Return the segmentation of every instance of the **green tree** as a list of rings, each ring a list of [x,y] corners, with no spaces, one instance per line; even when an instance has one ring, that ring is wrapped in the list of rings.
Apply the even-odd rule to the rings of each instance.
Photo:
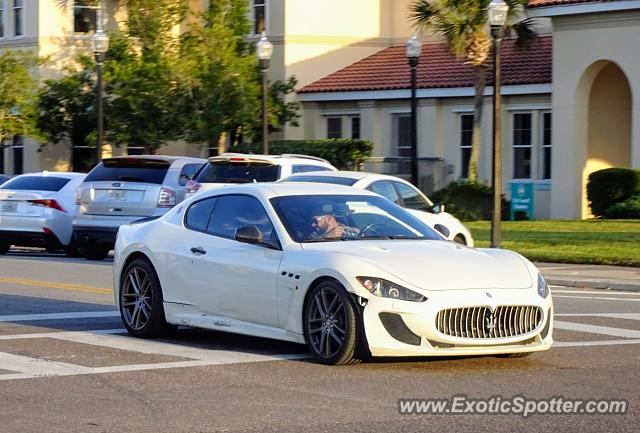
[[[39,59],[31,52],[7,50],[0,55],[0,143],[8,137],[15,135],[21,135],[35,137],[40,137],[36,124],[37,81],[31,75],[30,70],[39,64]]]
[[[47,143],[65,142],[71,147],[89,145],[95,143],[95,130],[96,120],[94,107],[96,98],[93,79],[94,67],[93,60],[85,56],[80,56],[77,61],[81,68],[67,68],[61,78],[45,80],[39,94],[37,109],[37,124]]]
[[[479,154],[481,120],[488,63],[492,50],[492,40],[488,32],[487,7],[491,0],[415,0],[410,7],[411,18],[415,26],[421,30],[435,32],[442,36],[449,46],[453,54],[466,60],[474,69],[474,86],[475,90],[474,107],[474,119],[472,137],[472,148],[469,166],[469,178],[472,182],[477,180],[477,174]],[[530,19],[516,22],[528,0],[505,0],[509,7],[508,19],[504,34],[516,33],[518,40],[518,45],[524,48],[535,36]]]

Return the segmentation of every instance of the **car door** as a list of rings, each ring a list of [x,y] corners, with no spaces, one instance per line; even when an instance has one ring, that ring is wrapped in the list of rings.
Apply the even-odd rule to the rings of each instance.
[[[276,294],[277,275],[283,254],[281,250],[274,247],[244,243],[235,240],[235,231],[240,227],[254,225],[261,231],[265,240],[270,238],[277,244],[275,230],[264,208],[258,199],[252,196],[231,194],[217,197],[205,233],[197,233],[191,240],[192,263],[190,276],[195,283],[191,287],[191,299],[207,313],[263,325],[278,326]]]

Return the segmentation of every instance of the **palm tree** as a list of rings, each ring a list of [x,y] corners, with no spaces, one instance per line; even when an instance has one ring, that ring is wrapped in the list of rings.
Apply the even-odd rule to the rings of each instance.
[[[474,69],[474,86],[475,90],[472,144],[468,178],[472,181],[477,181],[481,119],[488,63],[492,49],[492,40],[488,32],[487,9],[490,0],[416,0],[410,6],[410,15],[415,27],[423,31],[439,33],[448,44],[453,54],[460,58],[464,58]],[[508,20],[505,29],[505,35],[517,34],[517,44],[524,48],[536,35],[532,28],[530,19],[518,21],[528,0],[505,0],[509,7]]]

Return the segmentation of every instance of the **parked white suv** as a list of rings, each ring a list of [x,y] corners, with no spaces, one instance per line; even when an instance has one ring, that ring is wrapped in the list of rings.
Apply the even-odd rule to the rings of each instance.
[[[211,157],[208,162],[198,173],[193,181],[187,183],[188,196],[200,191],[231,184],[261,182],[273,182],[293,174],[314,171],[337,171],[337,169],[326,160],[321,158],[311,156],[294,154],[268,155],[225,153],[219,156]]]
[[[142,155],[107,158],[91,170],[76,192],[76,203],[79,207],[73,222],[74,241],[81,255],[90,260],[102,260],[114,246],[117,232],[120,226],[140,219],[157,217],[162,215],[185,198],[186,185],[207,161],[205,159],[173,156]]]

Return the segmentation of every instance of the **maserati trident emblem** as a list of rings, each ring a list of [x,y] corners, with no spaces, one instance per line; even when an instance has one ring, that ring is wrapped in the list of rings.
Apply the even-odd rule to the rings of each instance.
[[[488,315],[485,316],[485,324],[488,331],[492,331],[495,329],[496,325],[496,317],[493,311],[490,311]]]
[[[486,296],[490,298],[492,298],[492,296],[490,292],[486,292]]]

